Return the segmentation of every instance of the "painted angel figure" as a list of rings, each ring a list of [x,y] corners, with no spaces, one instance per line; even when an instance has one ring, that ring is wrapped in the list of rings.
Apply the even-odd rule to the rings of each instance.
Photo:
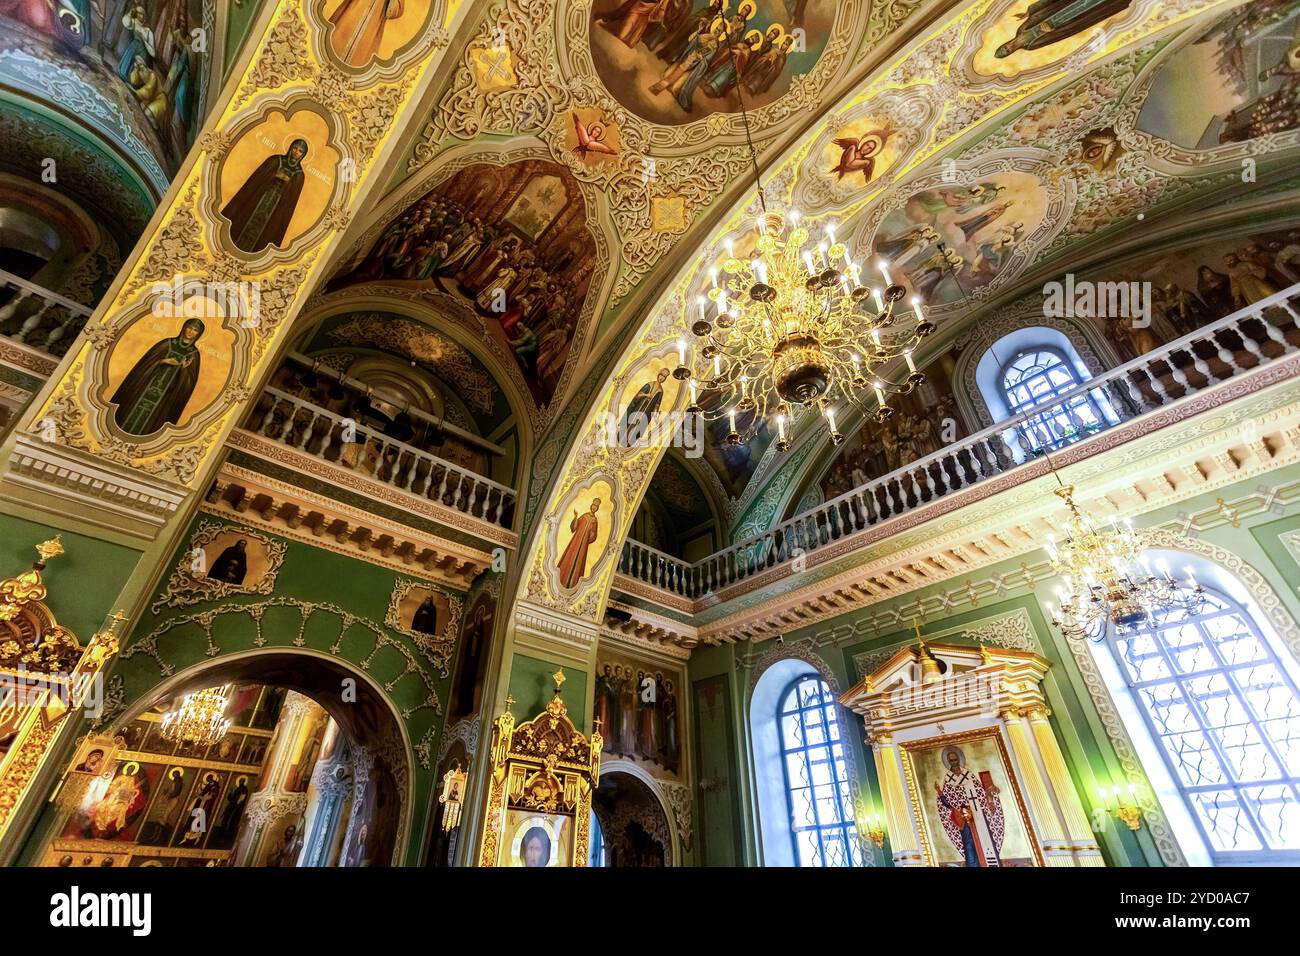
[[[943,781],[934,783],[939,817],[946,834],[963,857],[967,867],[986,867],[1001,866],[1001,851],[1005,830],[1005,825],[999,790],[988,771],[974,772],[967,768],[965,755],[959,746],[948,746],[941,755],[948,769]]]

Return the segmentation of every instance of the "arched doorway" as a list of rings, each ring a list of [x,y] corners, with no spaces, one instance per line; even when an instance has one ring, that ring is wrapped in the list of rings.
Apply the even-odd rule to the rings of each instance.
[[[390,704],[367,679],[334,660],[308,653],[266,650],[188,669],[130,708],[110,731],[117,741],[91,759],[95,774],[84,774],[88,754],[80,747],[67,779],[81,784],[74,800],[61,800],[59,818],[37,861],[52,866],[275,866],[392,866],[404,845],[409,825],[409,765],[404,737]],[[188,694],[220,688],[220,714],[228,723],[212,740],[198,743],[179,738],[165,724],[165,715],[180,708]]]
[[[650,868],[673,865],[673,837],[665,809],[648,784],[631,773],[619,771],[602,772],[600,782],[592,801],[593,827],[591,866]]]

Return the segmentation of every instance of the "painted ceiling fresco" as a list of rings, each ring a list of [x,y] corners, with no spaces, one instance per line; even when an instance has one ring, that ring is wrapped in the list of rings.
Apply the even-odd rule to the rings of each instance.
[[[560,380],[596,265],[595,245],[589,232],[582,192],[568,169],[546,161],[530,160],[509,165],[471,164],[430,191],[385,227],[381,235],[351,269],[331,283],[335,289],[358,283],[416,283],[462,299],[481,318],[484,331],[516,361],[538,405],[548,404]]]
[[[591,53],[600,79],[622,104],[641,117],[658,124],[678,125],[718,111],[730,112],[767,106],[789,91],[793,77],[808,73],[824,52],[835,15],[833,0],[663,0],[596,0],[592,5]]]
[[[799,207],[811,229],[834,223],[860,262],[889,257],[941,327],[937,345],[953,342],[967,322],[1044,281],[1078,255],[1104,259],[1108,242],[1139,243],[1143,234],[1196,206],[1242,197],[1244,158],[1265,182],[1285,170],[1299,127],[1293,18],[1300,4],[1271,0],[1242,5],[1201,0],[1094,0],[1076,3],[984,0],[914,22],[921,29],[904,54],[883,63],[846,96],[830,87],[817,101],[817,122],[787,141],[760,123],[760,158],[766,203]],[[759,206],[750,191],[706,237],[691,229],[674,281],[660,285],[654,305],[642,310],[640,330],[619,359],[629,368],[676,340],[687,305],[696,301],[724,239],[743,243]],[[730,498],[731,532],[766,527],[792,492],[790,475],[808,464],[800,449],[824,434],[824,423],[797,426],[794,447],[782,457],[749,447],[746,462],[728,460],[715,448],[705,454]],[[632,460],[596,462],[580,431],[553,500],[565,513],[574,490],[619,474],[638,484]],[[599,86],[573,86],[595,104],[609,90],[616,103],[604,109],[626,145],[641,127],[640,115],[625,98],[629,75],[614,81],[597,58]],[[582,586],[573,594],[548,591],[543,562],[529,589],[534,598],[586,613],[590,593]],[[684,144],[694,124],[670,125],[666,119],[646,143]],[[659,34],[626,34],[653,57]],[[596,398],[595,410],[617,400],[617,388]],[[725,145],[711,146],[715,164],[726,162]],[[597,16],[623,9],[611,3],[595,7]],[[797,98],[802,85],[796,77],[786,98]],[[719,64],[700,67],[700,85]],[[689,103],[704,108],[697,84]],[[593,29],[619,34],[598,18]],[[597,593],[602,571],[591,574]],[[728,116],[717,110],[706,122]]]
[[[58,3],[11,0],[0,5],[0,23],[14,44],[26,40],[45,45],[44,56],[57,68],[74,71],[119,108],[131,124],[141,128],[170,172],[176,168],[187,152],[201,123],[210,54],[210,38],[215,39],[215,22],[210,14],[206,20],[201,0],[64,0]],[[196,41],[192,31],[198,31],[204,39]]]

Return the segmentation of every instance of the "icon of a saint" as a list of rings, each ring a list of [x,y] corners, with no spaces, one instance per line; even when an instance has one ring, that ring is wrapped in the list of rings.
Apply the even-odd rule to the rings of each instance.
[[[943,781],[934,783],[939,817],[946,834],[963,857],[967,867],[1001,866],[1001,851],[1005,830],[1005,821],[997,787],[988,771],[973,772],[967,767],[964,752],[958,746],[949,746],[942,751],[942,759],[948,769]]]
[[[575,508],[570,525],[572,536],[559,561],[558,568],[561,586],[565,588],[575,588],[587,573],[587,562],[589,547],[598,537],[599,521],[597,513],[601,504],[601,499],[597,498],[592,501],[589,512],[580,515]]]
[[[310,150],[306,139],[294,139],[285,154],[268,156],[251,175],[220,212],[231,224],[231,238],[235,245],[246,252],[257,253],[269,245],[282,246],[289,225],[293,217],[305,180],[302,163]]]
[[[437,635],[437,607],[433,595],[431,594],[426,596],[413,615],[411,629],[419,633],[431,635]]]
[[[404,0],[345,0],[329,18],[333,29],[330,35],[330,46],[335,55],[346,64],[353,67],[365,67],[378,55],[382,39],[388,22],[400,18],[404,12]]]
[[[520,854],[523,866],[528,867],[544,867],[548,865],[551,853],[551,842],[550,837],[545,828],[538,826],[533,826],[525,834],[520,847]]]
[[[224,549],[213,564],[209,572],[208,577],[214,580],[233,585],[243,585],[247,572],[247,540],[241,538],[234,544]]]
[[[112,396],[111,402],[117,406],[113,416],[117,426],[128,435],[144,436],[157,432],[165,426],[177,424],[192,395],[199,378],[200,358],[196,343],[205,331],[205,324],[196,317],[186,320],[177,336],[159,341],[139,359]]]
[[[645,383],[629,402],[624,417],[621,436],[624,446],[631,447],[638,444],[648,429],[653,416],[660,408],[664,394],[664,384],[669,375],[669,370],[665,368],[660,370],[653,381]]]

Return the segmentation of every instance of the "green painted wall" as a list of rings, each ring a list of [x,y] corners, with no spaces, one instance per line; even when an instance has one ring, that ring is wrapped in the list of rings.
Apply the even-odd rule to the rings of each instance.
[[[589,732],[590,716],[586,697],[587,674],[570,663],[557,663],[517,653],[512,660],[508,693],[516,700],[511,709],[518,724],[530,720],[542,711],[553,696],[555,684],[552,675],[559,669],[563,669],[566,678],[561,688],[561,697],[567,709],[569,717],[577,729],[585,734]]]
[[[1031,589],[1023,584],[1005,587],[990,599],[986,583],[976,606],[958,598],[944,617],[931,616],[920,624],[924,636],[1024,610],[1051,669],[1043,682],[1053,727],[1085,811],[1097,825],[1097,838],[1109,866],[1161,866],[1162,859],[1146,826],[1133,832],[1106,813],[1095,813],[1099,788],[1124,780],[1119,759],[1068,643],[1050,623],[1042,602],[1054,601],[1055,579],[1039,578]],[[700,833],[699,859],[707,866],[758,862],[753,833],[752,775],[749,770],[748,701],[755,657],[770,650],[770,642],[697,649],[690,661],[696,731],[697,826]],[[1300,528],[1300,468],[1299,464],[1229,486],[1150,513],[1137,522],[1142,527],[1161,527],[1183,533],[1195,542],[1229,551],[1261,576],[1275,601],[1296,621],[1300,616],[1300,543],[1293,554],[1282,537]],[[1047,561],[1043,552],[1035,552],[785,635],[785,645],[812,651],[826,663],[844,689],[863,677],[852,662],[855,655],[914,643],[911,623],[876,634],[866,622],[872,617],[900,608],[905,622],[918,601],[942,593],[962,595],[969,581],[977,585],[1001,575],[1018,582],[1021,562],[1034,566]],[[845,729],[846,752],[857,764],[862,802],[874,812],[880,807],[879,785],[858,717],[853,727]],[[719,790],[698,788],[698,781],[724,777],[738,785]],[[833,629],[844,635],[847,625],[857,625],[857,636],[826,639]],[[889,845],[876,857],[877,864],[889,861]],[[962,643],[957,634],[942,636],[944,642]]]
[[[139,554],[134,549],[74,533],[54,530],[44,525],[0,512],[0,578],[11,577],[29,569],[37,559],[36,544],[60,534],[65,553],[51,559],[42,577],[50,594],[46,601],[61,625],[69,628],[83,644],[103,627],[131,573]]]

